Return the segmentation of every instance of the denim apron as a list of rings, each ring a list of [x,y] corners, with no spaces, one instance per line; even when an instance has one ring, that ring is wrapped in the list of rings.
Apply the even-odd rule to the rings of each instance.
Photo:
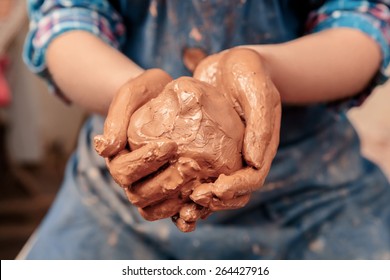
[[[378,167],[361,156],[359,138],[343,112],[336,112],[324,104],[303,107],[283,107],[280,145],[265,184],[260,190],[254,193],[248,205],[242,209],[218,212],[199,222],[195,231],[190,233],[180,233],[169,219],[153,222],[145,221],[127,200],[120,187],[115,184],[107,171],[104,161],[92,148],[92,140],[95,135],[102,133],[104,118],[97,116],[90,116],[79,135],[78,148],[69,161],[62,187],[51,209],[31,241],[25,257],[29,259],[390,259],[390,185]],[[209,54],[241,44],[260,44],[284,42],[300,36],[303,30],[302,13],[295,12],[288,4],[295,1],[216,1],[112,1],[116,8],[123,14],[129,32],[122,51],[142,67],[161,67],[175,77],[191,74],[183,66],[182,55],[186,47],[197,47]]]

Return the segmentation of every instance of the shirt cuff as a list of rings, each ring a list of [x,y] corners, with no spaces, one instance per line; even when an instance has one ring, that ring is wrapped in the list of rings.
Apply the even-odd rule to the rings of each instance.
[[[346,11],[335,11],[329,16],[319,22],[311,31],[313,32],[317,32],[328,29],[344,27],[357,29],[363,32],[376,41],[379,45],[381,49],[382,53],[382,61],[381,68],[376,78],[376,83],[381,84],[385,82],[389,78],[386,69],[389,64],[390,60],[390,52],[388,43],[384,36],[380,25],[380,21],[374,19],[370,16]]]
[[[32,19],[30,26],[30,30],[27,36],[24,48],[23,59],[31,71],[41,76],[48,82],[49,90],[63,96],[53,81],[47,68],[46,61],[46,54],[47,48],[51,41],[62,34],[69,31],[76,30],[80,30],[92,33],[100,38],[105,42],[115,48],[119,48],[124,39],[125,29],[119,17],[113,12],[110,20],[103,16],[97,11],[81,7],[56,7],[36,20]]]

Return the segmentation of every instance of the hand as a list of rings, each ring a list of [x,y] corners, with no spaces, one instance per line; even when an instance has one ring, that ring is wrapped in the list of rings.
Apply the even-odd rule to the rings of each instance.
[[[196,221],[207,216],[213,211],[243,207],[249,201],[250,193],[261,187],[277,149],[280,118],[280,102],[278,93],[262,67],[260,57],[253,51],[242,49],[236,49],[209,57],[200,64],[195,73],[195,77],[215,86],[211,87],[204,83],[184,80],[189,78],[182,78],[170,84],[165,92],[171,93],[175,91],[180,102],[180,111],[177,120],[184,120],[185,130],[177,133],[163,129],[158,130],[153,141],[150,134],[156,133],[156,128],[145,133],[149,135],[149,143],[139,143],[130,135],[135,131],[146,130],[144,124],[135,127],[130,124],[127,134],[132,151],[124,150],[106,161],[115,180],[124,187],[130,201],[139,207],[140,213],[149,220],[171,217],[181,231],[194,231]],[[239,157],[231,162],[240,162],[227,169],[223,165],[212,162],[210,170],[215,173],[199,172],[210,164],[207,153],[201,148],[202,154],[192,152],[188,158],[182,148],[189,150],[190,142],[180,141],[181,136],[202,135],[201,125],[197,124],[195,116],[199,116],[200,108],[207,108],[202,116],[209,116],[207,128],[212,123],[215,127],[210,131],[218,131],[219,126],[231,136],[214,135],[213,139],[236,139],[231,143],[222,143],[222,152],[231,151],[234,146]],[[138,120],[144,123],[146,118],[152,123],[156,118],[163,128],[171,127],[171,123],[164,120],[167,114],[147,115],[158,110],[149,110],[146,108],[161,108],[165,111],[174,98],[174,94],[165,94],[140,109],[138,113]],[[246,123],[244,145],[242,145],[242,136],[244,132],[241,121],[234,118],[235,112],[230,111],[233,106]],[[112,103],[108,118],[112,111],[118,112],[119,103]],[[195,88],[182,88],[183,80],[189,84],[195,84]],[[241,164],[241,147],[246,163],[245,168]],[[202,104],[201,100],[214,100],[215,101]],[[224,99],[215,89],[215,87],[225,95]],[[202,141],[200,147],[204,147],[208,141]],[[99,137],[94,141],[98,144],[105,141],[99,141]],[[169,163],[168,169],[160,168]],[[157,171],[153,177],[146,176]],[[221,176],[214,182],[211,178]],[[161,104],[154,104],[160,100],[164,100]],[[230,115],[234,119],[226,121]],[[120,131],[126,131],[123,125]],[[189,120],[196,121],[188,124]],[[187,95],[191,91],[193,95]],[[197,133],[191,133],[195,129]]]
[[[243,155],[246,166],[228,176],[221,174],[215,182],[203,184],[196,187],[190,197],[194,202],[213,211],[239,208],[244,206],[249,200],[250,194],[262,186],[268,173],[279,143],[279,135],[281,115],[281,105],[279,93],[273,83],[261,57],[254,51],[242,48],[235,48],[209,57],[202,61],[195,71],[194,77],[213,85],[219,89],[231,103],[246,124],[243,146]]]
[[[211,177],[217,177],[221,172],[229,174],[241,167],[241,151],[244,126],[233,108],[229,107],[223,96],[219,95],[214,87],[189,77],[183,77],[166,85],[171,78],[164,72],[155,69],[146,71],[143,75],[126,83],[117,94],[111,104],[104,128],[104,134],[94,138],[95,148],[99,154],[106,158],[107,167],[116,182],[123,187],[131,202],[138,207],[142,215],[149,221],[174,216],[183,207],[183,216],[186,209],[191,209],[192,217],[186,216],[187,222],[206,215],[207,211],[195,205],[188,199],[194,185]],[[190,231],[194,224],[188,223],[180,228],[184,231]],[[212,142],[209,137],[217,140]]]
[[[236,122],[232,127],[227,128],[226,131],[238,131],[243,134],[242,155],[245,161],[244,166],[238,166],[230,172],[217,172],[217,180],[210,180],[211,176],[207,177],[200,175],[199,169],[204,170],[195,165],[201,162],[201,158],[192,159],[192,172],[180,172],[180,163],[177,163],[159,175],[143,182],[141,186],[136,187],[138,195],[128,188],[128,199],[134,203],[138,203],[140,193],[144,192],[145,204],[139,204],[141,213],[147,220],[155,220],[171,216],[178,228],[183,231],[190,231],[195,229],[195,224],[198,219],[207,217],[211,212],[216,211],[239,208],[245,206],[249,200],[251,193],[262,186],[267,175],[278,146],[281,114],[281,104],[279,94],[264,66],[261,58],[256,52],[246,49],[237,48],[207,57],[197,68],[193,77],[213,86],[217,91],[208,88],[206,92],[214,92],[211,96],[222,93],[225,98],[213,104],[214,114],[212,119],[220,124],[225,122],[218,120],[221,116],[226,118],[234,113],[222,112],[223,108],[234,108],[245,124],[245,130],[240,130]],[[177,183],[164,179],[172,177],[173,172],[177,174],[174,178],[180,178]],[[195,90],[183,89],[186,94]],[[150,193],[155,193],[155,199],[151,199]],[[191,124],[186,129],[191,129],[195,124]],[[205,106],[198,101],[193,103]],[[144,191],[153,188],[154,192]],[[185,129],[182,133],[189,133]],[[222,139],[222,136],[213,138]],[[217,107],[222,102],[223,106]],[[197,106],[193,105],[192,110]]]
[[[175,216],[180,212],[181,217],[185,217],[186,224],[177,219],[177,224],[181,231],[192,231],[195,225],[192,221],[205,216],[210,211],[193,203],[189,198],[193,188],[201,182],[212,181],[221,173],[229,174],[242,168],[241,148],[244,131],[244,126],[238,115],[225,98],[217,92],[215,87],[190,77],[182,77],[168,84],[160,94],[140,108],[131,116],[127,132],[127,137],[130,149],[124,149],[114,156],[107,159],[107,165],[115,181],[124,188],[130,201],[139,208],[141,214],[148,220],[155,220]],[[116,104],[109,109],[116,111]]]

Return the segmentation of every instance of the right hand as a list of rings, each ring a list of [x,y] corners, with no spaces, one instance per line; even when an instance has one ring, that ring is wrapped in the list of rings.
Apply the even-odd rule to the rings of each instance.
[[[274,157],[278,148],[281,116],[281,102],[279,93],[270,76],[263,59],[257,52],[244,48],[234,48],[208,57],[201,62],[195,70],[194,77],[215,86],[231,103],[231,105],[241,117],[245,124],[245,130],[242,151],[242,156],[245,163],[241,169],[229,175],[221,174],[214,182],[201,184],[195,187],[190,197],[193,202],[213,211],[217,211],[241,208],[249,201],[251,193],[261,188],[270,169]]]

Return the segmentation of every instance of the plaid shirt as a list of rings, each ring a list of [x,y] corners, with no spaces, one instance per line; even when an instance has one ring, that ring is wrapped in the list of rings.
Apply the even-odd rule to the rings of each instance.
[[[45,53],[49,42],[64,32],[72,30],[83,30],[93,33],[115,48],[120,48],[126,40],[126,30],[122,14],[124,10],[115,9],[109,0],[94,0],[90,1],[80,0],[29,0],[30,29],[24,51],[24,60],[32,71],[46,78],[51,81],[45,62]],[[376,1],[356,1],[352,0],[316,1],[311,0],[307,3],[320,2],[303,21],[306,21],[306,32],[309,33],[337,27],[346,27],[358,29],[372,37],[381,47],[383,57],[380,71],[375,83],[383,83],[387,78],[386,69],[390,61],[390,0]],[[137,1],[122,1],[122,9],[135,9],[135,3],[141,4]],[[284,0],[279,0],[281,7],[285,7],[293,1]],[[156,1],[150,1],[149,12],[152,12]],[[117,0],[117,6],[121,1]],[[300,5],[304,6],[301,0]]]

